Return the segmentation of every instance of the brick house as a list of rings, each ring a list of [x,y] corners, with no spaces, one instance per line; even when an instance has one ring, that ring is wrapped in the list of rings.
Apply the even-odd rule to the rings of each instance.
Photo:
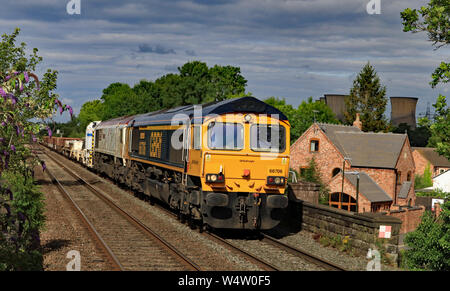
[[[308,166],[313,157],[323,180],[330,190],[329,205],[333,207],[356,212],[356,199],[358,195],[358,212],[372,212],[389,211],[392,206],[404,205],[415,206],[414,177],[415,166],[409,141],[406,134],[378,133],[367,133],[361,131],[361,123],[358,118],[352,126],[315,123],[296,141],[291,145],[291,152],[290,167],[295,170],[300,171]],[[359,171],[359,190],[357,195],[357,175],[346,173]],[[342,166],[346,175],[342,175]]]
[[[416,171],[415,174],[423,175],[423,174],[428,163],[432,173],[432,177],[435,177],[440,174],[450,169],[450,161],[446,158],[442,156],[437,153],[435,148],[417,147],[413,147],[413,156],[416,167]]]

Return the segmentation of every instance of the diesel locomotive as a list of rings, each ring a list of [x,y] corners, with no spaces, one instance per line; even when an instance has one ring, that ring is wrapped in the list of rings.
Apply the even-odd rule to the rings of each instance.
[[[290,125],[287,118],[281,111],[253,97],[244,97],[200,105],[190,105],[138,115],[122,117],[106,121],[97,122],[89,125],[86,139],[90,144],[88,166],[133,189],[148,196],[151,201],[157,199],[168,205],[178,213],[180,220],[189,222],[191,226],[230,229],[264,230],[274,228],[280,221],[289,201],[285,192],[289,168]]]

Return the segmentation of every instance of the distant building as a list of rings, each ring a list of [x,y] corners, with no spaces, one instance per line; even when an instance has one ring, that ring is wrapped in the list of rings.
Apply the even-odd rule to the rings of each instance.
[[[437,153],[435,148],[417,147],[413,147],[413,157],[415,162],[416,168],[416,174],[423,175],[424,172],[427,165],[429,164],[432,173],[432,177],[439,175],[450,169],[450,162],[446,157],[442,156]]]
[[[450,170],[445,170],[447,171],[443,172],[435,177],[433,179],[433,189],[437,189],[450,193]]]
[[[412,129],[416,129],[416,106],[418,99],[417,97],[390,97],[391,107],[391,121],[394,126],[398,126],[402,123],[406,123]],[[318,99],[328,105],[336,116],[341,122],[345,123],[345,114],[346,110],[345,99],[349,95],[335,94],[324,94],[324,97],[321,97]]]
[[[348,95],[332,94],[324,94],[324,97],[320,97],[322,98],[318,99],[328,105],[336,116],[336,118],[342,122],[345,122],[345,118],[344,113],[346,112],[345,99]]]
[[[412,129],[416,129],[416,105],[419,98],[413,97],[390,97],[391,105],[391,121],[394,126],[398,126],[402,123],[408,124]]]
[[[352,211],[356,211],[356,187],[357,179],[356,175],[346,174],[342,176],[342,169],[345,162],[344,173],[359,171],[360,175],[359,183],[358,212],[370,212],[389,211],[393,205],[415,205],[414,176],[415,166],[409,141],[406,134],[380,133],[366,133],[361,131],[362,125],[358,117],[353,126],[349,126],[315,123],[291,146],[291,154],[290,167],[301,172],[303,168],[307,168],[310,160],[314,158],[323,181],[328,185],[330,192],[329,205],[333,207]]]

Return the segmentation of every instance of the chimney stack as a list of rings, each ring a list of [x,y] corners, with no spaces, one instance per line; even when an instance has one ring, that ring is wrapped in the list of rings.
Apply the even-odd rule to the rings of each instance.
[[[359,128],[361,131],[362,129],[362,122],[360,120],[360,113],[356,113],[356,120],[353,122],[353,126]]]

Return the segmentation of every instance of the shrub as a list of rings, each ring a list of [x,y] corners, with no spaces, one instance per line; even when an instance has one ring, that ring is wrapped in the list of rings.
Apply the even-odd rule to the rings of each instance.
[[[406,266],[407,269],[414,270],[450,271],[450,201],[446,201],[443,205],[441,214],[439,218],[435,218],[432,213],[428,211],[422,216],[422,220],[417,229],[413,232],[406,234],[405,241],[409,248],[403,253],[402,260],[403,260],[402,265]]]

